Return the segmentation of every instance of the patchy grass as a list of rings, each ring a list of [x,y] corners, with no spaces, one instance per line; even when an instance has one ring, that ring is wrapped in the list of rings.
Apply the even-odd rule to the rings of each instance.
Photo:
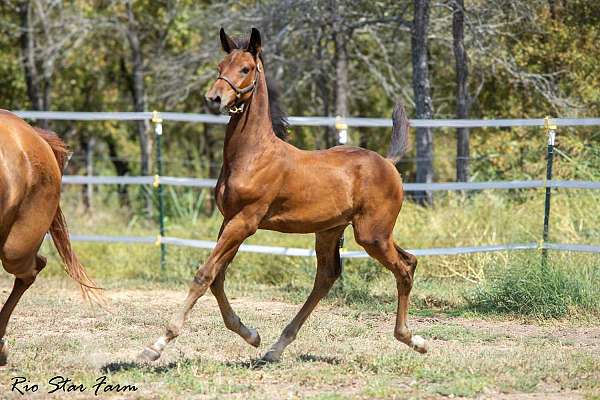
[[[134,384],[139,391],[127,394],[103,393],[99,397],[158,399],[230,398],[257,399],[303,398],[318,399],[411,398],[468,397],[546,398],[550,397],[571,398],[592,397],[600,393],[600,325],[563,320],[552,323],[528,323],[508,318],[483,319],[478,316],[450,317],[440,308],[430,308],[431,317],[412,316],[410,322],[415,332],[429,338],[430,353],[419,355],[393,339],[394,314],[382,308],[348,305],[335,297],[327,299],[313,314],[279,363],[258,368],[254,362],[277,337],[300,306],[287,301],[280,291],[268,286],[233,286],[228,288],[233,306],[247,324],[258,328],[263,340],[260,349],[254,349],[224,327],[214,298],[208,294],[199,301],[182,336],[168,348],[160,362],[151,365],[137,363],[135,356],[143,346],[154,340],[185,295],[184,286],[173,289],[173,284],[152,284],[145,288],[130,289],[141,285],[140,281],[104,281],[111,303],[111,313],[84,307],[72,283],[42,275],[17,308],[7,334],[11,352],[8,367],[0,370],[0,391],[4,400],[22,397],[10,391],[11,377],[23,376],[40,385],[40,391],[31,398],[66,398],[65,392],[48,396],[48,380],[58,374],[90,387],[98,376],[106,375],[111,384]],[[440,290],[439,301],[451,304],[454,296],[447,288]],[[69,393],[69,398],[92,398],[90,390],[77,394]],[[426,297],[432,295],[435,281],[427,282]],[[10,280],[3,275],[0,285],[9,288]]]

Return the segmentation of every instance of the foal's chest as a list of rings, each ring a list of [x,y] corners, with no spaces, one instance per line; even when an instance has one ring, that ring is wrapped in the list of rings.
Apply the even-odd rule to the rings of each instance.
[[[217,205],[223,215],[234,214],[242,207],[260,199],[265,195],[269,188],[264,185],[258,184],[250,171],[244,171],[244,173],[231,173],[223,168],[215,189],[215,197]]]

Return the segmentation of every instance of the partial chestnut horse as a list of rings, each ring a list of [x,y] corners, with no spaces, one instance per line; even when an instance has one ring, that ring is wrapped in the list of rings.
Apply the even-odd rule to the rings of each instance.
[[[397,281],[398,305],[394,336],[420,353],[427,352],[425,339],[411,334],[407,326],[408,305],[417,259],[394,243],[392,232],[403,201],[402,180],[393,163],[405,150],[409,125],[401,105],[395,110],[391,149],[388,159],[366,149],[344,146],[318,151],[303,151],[279,139],[274,132],[272,118],[276,117],[269,95],[261,54],[261,40],[259,31],[253,28],[249,41],[234,41],[221,29],[220,35],[222,47],[227,54],[218,67],[219,76],[206,95],[207,101],[214,107],[231,114],[225,137],[223,164],[216,188],[216,200],[224,219],[216,246],[202,267],[197,271],[182,309],[166,327],[166,333],[142,352],[141,357],[147,360],[157,360],[167,344],[179,335],[194,304],[210,288],[218,302],[226,327],[238,334],[251,345],[259,347],[260,337],[256,331],[245,326],[232,309],[224,292],[225,271],[244,240],[260,229],[291,233],[316,233],[317,270],[314,287],[303,307],[263,357],[263,361],[277,361],[286,347],[294,340],[299,330],[318,303],[328,292],[341,273],[339,242],[345,228],[351,223],[358,244],[393,273]]]
[[[46,266],[46,259],[37,253],[47,232],[51,235],[68,275],[80,284],[84,297],[94,296],[95,285],[88,276],[71,248],[66,222],[59,206],[62,172],[67,159],[67,150],[63,142],[53,133],[34,128],[12,113],[0,109],[0,259],[5,270],[15,276],[14,286],[0,313],[0,366],[7,363],[7,346],[4,338],[8,322],[13,311],[23,294],[32,284],[38,274]]]

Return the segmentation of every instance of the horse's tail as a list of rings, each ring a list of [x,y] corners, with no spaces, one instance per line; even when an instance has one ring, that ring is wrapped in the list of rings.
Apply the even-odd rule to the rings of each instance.
[[[410,125],[406,112],[402,103],[398,102],[392,116],[393,122],[393,126],[391,142],[387,157],[391,162],[396,163],[402,158],[408,147],[408,136]]]
[[[86,271],[73,250],[71,244],[65,218],[59,205],[49,231],[55,246],[63,262],[63,266],[68,275],[79,284],[83,295],[84,299],[93,303],[97,303],[103,305],[105,301],[102,295],[102,289],[96,286],[92,279],[88,276]]]
[[[84,298],[89,301],[103,305],[105,302],[101,291],[87,274],[84,268],[78,259],[72,248],[65,218],[59,205],[51,225],[49,231],[57,250],[63,262],[63,266],[68,275],[79,284]],[[68,158],[68,150],[65,144],[55,133],[41,129],[35,128],[38,134],[50,145],[62,174]]]
[[[48,143],[51,148],[53,152],[62,175],[63,172],[69,157],[68,149],[65,143],[53,132],[39,128],[34,128],[38,135],[42,138]]]

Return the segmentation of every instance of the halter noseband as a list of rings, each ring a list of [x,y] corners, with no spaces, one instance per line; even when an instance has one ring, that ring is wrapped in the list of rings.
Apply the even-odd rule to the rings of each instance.
[[[219,75],[217,79],[223,80],[235,91],[237,99],[240,99],[242,95],[254,91],[256,87],[259,75],[260,69],[260,65],[257,61],[255,72],[255,76],[250,85],[243,88],[240,88],[236,85],[227,77],[223,75]],[[240,104],[237,104],[230,108],[229,113],[233,114],[240,113],[244,111],[244,103]]]

